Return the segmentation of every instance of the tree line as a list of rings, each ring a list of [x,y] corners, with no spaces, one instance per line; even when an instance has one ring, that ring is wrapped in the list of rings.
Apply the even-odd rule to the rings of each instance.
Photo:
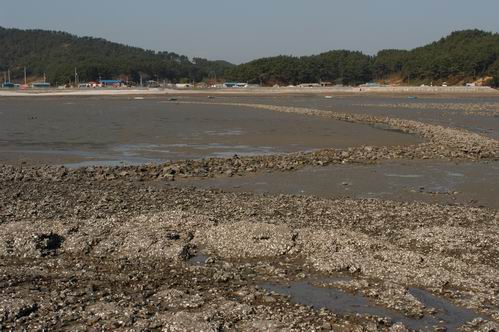
[[[63,84],[74,79],[74,68],[77,67],[80,81],[117,78],[138,82],[140,78],[176,82],[212,80],[231,80],[266,85],[294,85],[302,83],[329,82],[333,84],[354,85],[369,82],[387,82],[396,81],[403,84],[439,84],[445,81],[452,83],[473,81],[482,77],[492,77],[490,84],[499,86],[499,34],[477,30],[459,31],[428,45],[410,50],[383,50],[374,55],[367,55],[361,52],[338,50],[310,56],[297,57],[284,55],[259,59],[236,66],[225,61],[212,61],[201,58],[190,59],[185,56],[170,52],[157,52],[111,42],[99,38],[79,37],[64,32],[37,30],[4,29],[0,27],[0,71],[11,70],[13,78],[20,79],[24,74],[22,69],[26,66],[30,77],[42,77],[44,73],[51,83]]]
[[[499,34],[475,30],[467,30],[452,33],[448,36],[428,45],[411,50],[383,50],[372,56],[361,53],[344,50],[326,52],[318,55],[298,57],[288,56],[281,56],[259,59],[228,69],[226,75],[229,79],[268,84],[297,84],[307,82],[315,82],[326,81],[336,84],[354,85],[373,81],[380,82],[386,82],[395,79],[400,83],[435,84],[445,81],[456,82],[467,81],[471,82],[480,77],[493,77],[492,84],[499,85]]]
[[[201,58],[195,58],[191,60],[185,56],[170,52],[158,52],[111,42],[100,38],[78,37],[65,32],[38,30],[5,29],[0,27],[0,71],[11,70],[11,78],[20,79],[24,76],[24,67],[26,67],[28,76],[41,78],[45,74],[48,80],[54,84],[64,84],[75,79],[74,69],[77,68],[79,82],[101,79],[125,79],[132,81],[139,82],[140,78],[147,80],[167,80],[173,82],[180,82],[201,81],[206,78],[217,77],[223,77],[225,71],[233,65],[225,61],[211,61]]]

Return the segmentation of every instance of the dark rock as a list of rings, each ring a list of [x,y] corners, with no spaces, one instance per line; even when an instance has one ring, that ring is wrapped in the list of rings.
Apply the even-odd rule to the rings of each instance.
[[[66,239],[62,236],[52,232],[48,234],[40,234],[35,236],[34,240],[36,249],[39,250],[42,255],[43,256],[55,253],[59,249],[60,249],[64,241]]]

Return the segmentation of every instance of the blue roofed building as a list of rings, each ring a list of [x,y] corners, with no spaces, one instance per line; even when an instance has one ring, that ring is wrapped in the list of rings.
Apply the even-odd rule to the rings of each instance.
[[[0,86],[3,88],[14,88],[15,86],[15,84],[11,82],[5,82]]]
[[[125,85],[125,81],[121,80],[100,80],[99,82],[102,87],[121,87]]]

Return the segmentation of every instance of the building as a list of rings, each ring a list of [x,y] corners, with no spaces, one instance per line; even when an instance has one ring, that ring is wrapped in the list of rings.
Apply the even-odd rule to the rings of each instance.
[[[225,82],[224,84],[223,82],[223,87],[226,88],[245,88],[249,85],[247,83],[235,82]]]
[[[304,88],[321,87],[321,84],[317,83],[303,83],[299,85],[298,86],[298,87],[303,88]]]
[[[153,80],[149,80],[146,82],[146,86],[150,88],[159,88],[160,86],[159,82]]]
[[[205,89],[209,88],[209,85],[208,84],[204,82],[200,82],[200,83],[195,84],[195,88],[201,89]]]
[[[373,88],[380,87],[384,87],[385,85],[373,82],[369,82],[361,85],[358,86],[362,87]]]
[[[105,87],[120,87],[124,86],[125,82],[122,80],[100,80],[99,82],[100,86]]]
[[[50,88],[51,86],[51,84],[50,83],[42,82],[31,83],[31,88]]]

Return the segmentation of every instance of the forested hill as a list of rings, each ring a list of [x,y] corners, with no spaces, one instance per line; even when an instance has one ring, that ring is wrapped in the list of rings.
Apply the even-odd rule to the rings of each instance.
[[[281,56],[258,59],[241,65],[235,66],[225,61],[209,61],[205,59],[195,58],[191,60],[184,56],[168,52],[157,52],[110,42],[103,39],[76,36],[62,32],[35,30],[6,29],[0,27],[0,71],[11,70],[13,78],[20,80],[23,75],[23,69],[26,65],[30,77],[41,77],[45,72],[50,82],[62,84],[74,79],[74,67],[78,68],[80,81],[94,80],[100,78],[125,78],[138,82],[140,74],[145,79],[180,81],[200,81],[210,78],[214,78],[269,85],[278,84],[284,85],[311,82],[327,81],[337,84],[358,84],[373,81],[405,84],[440,83],[446,81],[452,84],[470,82],[482,77],[495,77],[488,82],[494,85],[499,85],[499,34],[475,30],[459,31],[428,45],[411,50],[384,50],[373,56],[346,50],[331,51],[317,55],[300,57]]]
[[[63,32],[39,30],[30,30],[8,29],[0,27],[0,71],[11,70],[11,77],[21,79],[26,65],[29,77],[42,77],[44,72],[50,82],[62,84],[74,79],[74,68],[77,67],[80,81],[94,80],[100,78],[127,78],[138,83],[140,74],[145,79],[151,79],[170,80],[174,82],[182,81],[200,81],[207,78],[223,76],[226,69],[234,66],[225,61],[210,61],[200,58],[195,58],[191,61],[185,56],[167,52],[157,52],[110,42],[103,39],[87,37],[79,37]]]
[[[499,34],[485,32],[477,30],[466,30],[453,33],[447,37],[423,47],[410,50],[384,50],[372,57],[359,52],[345,51],[332,51],[317,55],[300,57],[280,56],[260,59],[235,67],[227,72],[226,76],[230,79],[257,83],[262,82],[268,84],[296,84],[304,82],[311,82],[328,81],[339,84],[355,84],[368,82],[373,80],[378,82],[396,80],[400,83],[427,84],[447,81],[451,83],[466,82],[471,82],[480,77],[495,76],[497,85],[499,74]]]
[[[499,34],[486,32],[478,30],[467,30],[452,33],[448,36],[426,46],[407,51],[397,50],[387,50],[379,52],[373,62],[373,72],[374,78],[385,78],[392,74],[399,74],[405,79],[428,80],[454,80],[458,79],[471,80],[475,78],[489,76],[499,76]]]

